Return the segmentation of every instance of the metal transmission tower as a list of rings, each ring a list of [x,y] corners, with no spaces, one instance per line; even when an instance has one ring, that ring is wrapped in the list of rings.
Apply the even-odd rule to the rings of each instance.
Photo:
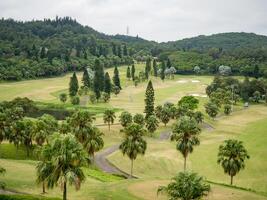
[[[129,35],[129,26],[127,26],[126,31],[126,35]]]

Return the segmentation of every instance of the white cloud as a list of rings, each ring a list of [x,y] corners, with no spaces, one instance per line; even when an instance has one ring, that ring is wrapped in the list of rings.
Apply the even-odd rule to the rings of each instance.
[[[11,18],[19,20],[25,20],[49,18],[54,18],[56,15],[61,16],[70,16],[77,19],[80,23],[90,26],[99,31],[109,34],[125,34],[127,25],[130,27],[130,35],[138,35],[149,40],[164,41],[174,40],[203,34],[209,34],[221,32],[239,31],[252,32],[267,35],[267,0],[226,0],[222,1],[208,0],[112,0],[45,0],[9,0],[7,1],[0,1],[0,17]]]

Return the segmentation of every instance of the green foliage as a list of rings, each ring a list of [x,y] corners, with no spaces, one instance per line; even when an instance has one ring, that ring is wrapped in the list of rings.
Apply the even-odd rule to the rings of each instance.
[[[210,185],[204,182],[206,181],[202,177],[195,173],[187,172],[180,172],[176,177],[172,178],[172,182],[166,186],[160,186],[158,190],[158,193],[165,193],[167,194],[169,198],[167,199],[172,200],[177,200],[179,199],[184,200],[201,199],[205,196],[207,196],[210,191]]]
[[[40,183],[45,181],[48,188],[52,188],[57,185],[61,186],[63,190],[63,200],[67,200],[67,184],[71,185],[75,185],[77,191],[84,180],[85,176],[81,167],[85,163],[86,159],[85,153],[81,144],[77,141],[73,135],[69,134],[66,135],[54,134],[49,143],[42,148],[41,155],[42,161],[38,163],[37,168],[37,182]]]
[[[114,85],[118,87],[120,89],[122,89],[120,84],[120,80],[119,73],[117,66],[115,66],[114,71],[113,81]]]
[[[83,86],[89,88],[91,88],[91,82],[89,74],[87,68],[85,68],[83,74],[82,78]]]
[[[160,77],[163,82],[165,78],[165,72],[166,68],[164,60],[163,62],[162,60],[160,72]]]
[[[153,59],[153,74],[156,78],[158,75],[158,70],[157,63],[155,59]]]
[[[114,94],[117,96],[120,92],[120,88],[118,86],[114,86],[113,89]]]
[[[126,75],[127,79],[130,79],[131,77],[131,71],[129,66],[128,65]]]
[[[131,175],[132,177],[133,165],[133,161],[137,158],[138,154],[144,155],[147,147],[147,143],[146,142],[143,138],[145,131],[142,126],[138,125],[139,124],[132,123],[124,129],[125,136],[120,146],[119,147],[123,154],[124,155],[126,154],[129,158],[131,161]]]
[[[66,93],[61,93],[59,96],[60,101],[64,103],[67,101],[67,97],[68,98]]]
[[[218,158],[217,162],[223,167],[224,171],[224,173],[228,174],[231,178],[231,186],[233,183],[233,178],[240,170],[245,168],[245,160],[250,158],[242,142],[237,140],[227,140],[223,142],[225,143],[219,146]]]
[[[97,100],[96,95],[95,93],[91,93],[89,96],[90,101],[92,104],[96,103]]]
[[[171,135],[171,140],[177,142],[176,147],[177,150],[183,155],[184,159],[184,170],[186,170],[186,160],[188,155],[193,152],[194,146],[199,145],[200,143],[198,136],[200,133],[200,128],[199,128],[197,123],[194,118],[190,118],[186,116],[181,118],[174,124],[172,131],[173,131]]]
[[[74,105],[79,105],[80,101],[80,100],[79,96],[75,96],[71,97],[71,103]]]
[[[166,106],[164,106],[161,111],[160,115],[160,119],[163,124],[164,122],[165,127],[166,125],[170,120],[171,118],[171,112],[170,108],[169,108]]]
[[[102,96],[103,100],[105,103],[109,101],[110,99],[110,94],[105,92],[101,94],[103,95]]]
[[[218,106],[214,103],[213,102],[209,102],[205,104],[205,110],[208,115],[212,118],[214,119],[217,115],[219,111],[219,110]]]
[[[178,105],[178,106],[182,107],[186,109],[193,110],[197,109],[199,102],[199,100],[192,96],[184,96],[179,100]]]
[[[120,116],[119,119],[120,122],[123,127],[125,127],[132,123],[132,119],[133,121],[132,116],[129,112],[125,111],[123,111]]]
[[[133,122],[142,126],[146,125],[145,124],[145,119],[143,115],[143,114],[138,113],[136,114],[135,114],[133,118]]]
[[[96,99],[99,100],[101,96],[101,91],[105,90],[104,89],[105,80],[104,73],[103,64],[102,66],[100,62],[98,58],[97,60],[96,58],[94,68],[95,73],[93,83],[94,81],[93,85],[93,89],[96,96]]]
[[[77,93],[79,88],[78,81],[77,77],[75,72],[74,72],[72,77],[70,78],[69,89],[69,95],[71,96],[75,96]]]
[[[229,115],[231,112],[231,105],[227,104],[225,104],[224,107],[224,113],[225,115]]]
[[[108,72],[105,73],[104,82],[104,92],[110,95],[112,88],[111,80]]]
[[[153,86],[151,81],[151,79],[148,83],[145,94],[145,108],[144,113],[146,114],[145,118],[147,119],[150,116],[154,114],[154,102],[155,98],[154,95],[154,91]]]
[[[135,65],[133,64],[131,68],[131,75],[133,82],[135,79]]]
[[[109,127],[109,131],[110,129],[111,124],[113,124],[116,117],[115,112],[113,110],[107,109],[109,110],[105,110],[103,117],[104,122],[105,124],[107,123]]]
[[[149,116],[146,120],[146,127],[148,131],[152,134],[155,132],[159,125],[159,121],[157,119],[154,115]]]

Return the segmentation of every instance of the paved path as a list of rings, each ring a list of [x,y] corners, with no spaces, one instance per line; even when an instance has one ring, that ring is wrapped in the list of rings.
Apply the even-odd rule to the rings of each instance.
[[[107,160],[107,157],[116,151],[119,150],[119,145],[117,144],[118,145],[114,145],[100,152],[99,152],[95,155],[95,159],[94,161],[97,166],[103,171],[108,173],[113,174],[121,175],[127,178],[130,178],[130,175],[128,173],[124,172],[115,166]]]
[[[113,174],[121,175],[127,178],[130,178],[130,175],[127,173],[121,170],[117,167],[108,161],[107,157],[118,150],[119,150],[119,144],[116,144],[102,151],[98,152],[95,156],[95,161],[94,161],[98,168],[99,168],[103,171],[108,173]],[[162,132],[161,133],[158,139],[159,141],[168,140],[171,134],[171,130],[167,130]],[[214,128],[210,125],[206,123],[203,123],[203,127],[209,131],[212,131]],[[136,178],[138,177],[133,177]]]

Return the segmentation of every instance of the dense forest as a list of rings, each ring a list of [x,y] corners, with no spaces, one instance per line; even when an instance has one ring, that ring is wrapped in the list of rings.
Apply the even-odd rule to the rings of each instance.
[[[177,73],[186,74],[190,74],[194,73],[203,74],[217,74],[221,69],[229,74],[244,75],[258,77],[263,76],[267,77],[267,37],[249,33],[224,33],[207,36],[201,36],[172,42],[160,43],[145,40],[137,36],[135,37],[120,35],[111,36],[97,31],[87,26],[83,26],[73,19],[69,17],[57,18],[53,20],[49,19],[25,22],[16,21],[12,19],[0,19],[0,80],[14,80],[31,79],[39,77],[46,77],[59,75],[68,71],[81,70],[87,67],[92,67],[96,58],[99,58],[100,62],[105,68],[113,66],[124,65],[129,65],[136,61],[146,61],[148,57],[153,57],[162,62],[168,60],[172,63],[168,66],[176,67]]]

